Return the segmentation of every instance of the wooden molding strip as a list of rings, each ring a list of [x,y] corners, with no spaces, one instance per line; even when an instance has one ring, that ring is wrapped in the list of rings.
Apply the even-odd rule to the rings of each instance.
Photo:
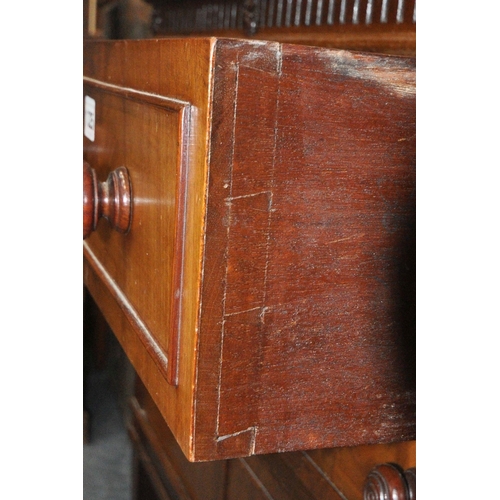
[[[89,247],[88,243],[83,241],[84,257],[92,267],[121,309],[149,354],[162,374],[167,378],[168,376],[169,361],[167,356],[162,349],[125,295]]]
[[[190,102],[170,97],[160,95],[112,84],[88,77],[83,76],[83,81],[84,84],[95,88],[105,92],[114,94],[125,98],[166,108],[172,111],[182,111],[184,108],[192,106]]]
[[[189,102],[104,82],[88,77],[83,77],[84,84],[104,92],[116,95],[122,98],[160,107],[168,112],[178,113],[178,137],[179,143],[177,163],[177,186],[175,205],[175,223],[172,292],[172,306],[171,310],[172,326],[169,336],[168,353],[163,352],[148,330],[146,335],[140,334],[144,344],[153,356],[158,366],[170,384],[174,386],[178,386],[178,366],[182,308],[183,276],[185,249],[187,188],[187,180],[189,161],[189,149],[191,130],[191,117],[193,105]],[[139,317],[135,311],[127,317],[132,318]],[[136,330],[141,333],[145,327],[140,326]],[[154,343],[153,348],[150,340],[144,341],[150,337]],[[120,291],[121,296],[126,300],[125,295]],[[127,302],[127,307],[132,306]]]

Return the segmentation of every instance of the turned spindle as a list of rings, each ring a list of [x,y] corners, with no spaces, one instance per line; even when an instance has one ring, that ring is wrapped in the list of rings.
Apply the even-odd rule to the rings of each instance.
[[[85,160],[83,163],[83,239],[87,238],[96,228],[99,220],[102,217],[108,221],[112,228],[121,233],[127,233],[130,228],[132,213],[132,198],[130,178],[126,167],[120,167],[110,173],[106,181],[102,182],[98,182],[96,172]]]
[[[394,464],[386,463],[374,467],[369,474],[366,480],[364,488],[364,500],[416,500],[416,468],[409,469],[405,472],[402,468]]]

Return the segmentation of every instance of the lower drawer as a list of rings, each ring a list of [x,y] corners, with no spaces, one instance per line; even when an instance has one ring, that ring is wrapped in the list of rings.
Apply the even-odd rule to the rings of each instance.
[[[378,445],[275,454],[195,464],[188,462],[140,380],[136,388],[136,394],[131,403],[133,415],[130,431],[135,451],[137,469],[134,484],[135,500],[152,500],[155,494],[159,500],[174,498],[197,500],[267,500],[271,499],[294,500],[361,500],[368,475],[373,468],[382,463],[394,463],[404,470],[415,466],[416,450],[414,441],[387,445]],[[406,500],[401,492],[399,498]]]

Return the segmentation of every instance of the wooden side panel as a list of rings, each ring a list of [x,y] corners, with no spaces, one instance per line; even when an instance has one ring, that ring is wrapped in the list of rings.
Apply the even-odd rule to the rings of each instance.
[[[415,431],[414,329],[415,215],[415,111],[414,72],[406,60],[361,56],[335,51],[313,51],[283,46],[279,94],[277,159],[275,170],[268,268],[265,323],[267,348],[262,371],[262,384],[270,402],[259,412],[261,425],[268,420],[275,434],[281,432],[285,446],[312,448],[316,442],[337,446],[411,439]]]
[[[255,438],[255,423],[258,418],[258,401],[261,397],[258,373],[262,362],[255,350],[262,337],[255,335],[255,329],[260,327],[265,295],[266,268],[262,264],[268,250],[271,169],[268,163],[275,153],[278,69],[277,44],[250,43],[234,41],[217,45],[214,84],[211,148],[202,300],[197,388],[197,412],[195,430],[195,456],[211,458],[252,454]],[[231,413],[231,419],[220,418],[220,408]],[[234,370],[223,369],[228,363]],[[232,404],[236,399],[240,404]]]
[[[259,376],[265,362],[259,344],[262,340],[262,319],[266,312],[266,281],[268,277],[266,262],[270,245],[269,232],[272,197],[273,156],[276,148],[276,120],[278,81],[277,73],[279,61],[275,45],[260,46],[256,44],[256,48],[239,51],[236,60],[236,110],[234,124],[234,143],[232,152],[230,177],[226,191],[225,203],[227,207],[225,226],[227,230],[225,293],[224,298],[223,338],[219,403],[219,417],[217,433],[219,438],[249,429],[251,448],[255,443],[256,426],[261,417],[258,413],[262,394]],[[246,411],[232,404],[234,400],[244,402]],[[249,358],[241,353],[254,353]],[[235,368],[227,371],[227,365]],[[256,330],[261,331],[260,335],[255,334]]]
[[[415,434],[414,328],[415,212],[415,77],[413,60],[271,44],[251,55],[251,45],[220,41],[217,49],[206,245],[204,294],[201,319],[202,335],[209,345],[200,345],[199,375],[199,401],[203,406],[195,425],[201,432],[196,444],[198,456],[232,456],[326,446],[339,446],[413,439]],[[215,403],[204,396],[216,379],[220,385]],[[216,362],[220,373],[207,373]],[[222,342],[222,354],[212,348]],[[213,441],[219,446],[213,455]]]

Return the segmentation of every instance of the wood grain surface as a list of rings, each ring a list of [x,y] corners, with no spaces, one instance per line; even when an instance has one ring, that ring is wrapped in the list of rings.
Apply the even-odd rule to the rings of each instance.
[[[415,60],[410,58],[379,56],[276,43],[222,39],[161,40],[85,43],[85,76],[96,101],[104,121],[95,136],[103,137],[101,145],[84,142],[84,158],[100,173],[112,165],[126,165],[139,200],[128,236],[112,235],[101,226],[86,243],[86,282],[188,459],[198,461],[295,450],[414,440],[415,433]],[[181,133],[179,114],[149,101],[160,98],[183,103],[190,109],[189,134]],[[121,87],[121,94],[100,91],[104,85]],[[138,92],[148,94],[147,100],[130,98]]]
[[[217,441],[219,458],[228,455],[230,447],[246,454],[413,439],[414,435],[414,376],[415,114],[414,60],[374,57],[351,53],[276,44],[221,43],[217,46],[214,103],[204,273],[211,279],[203,280],[201,330],[212,340],[200,343],[198,387],[197,442],[195,453],[203,453]],[[217,434],[205,440],[215,426]],[[219,362],[218,374],[212,369]]]
[[[206,167],[209,85],[213,41],[205,39],[162,43],[155,41],[120,42],[86,41],[84,51],[84,92],[96,99],[96,138],[94,143],[84,137],[84,159],[105,179],[109,170],[121,165],[128,167],[134,189],[134,212],[131,228],[127,235],[114,234],[102,223],[84,243],[85,282],[138,373],[147,384],[173,431],[188,453],[191,442],[197,320]],[[177,174],[184,170],[191,190],[197,193],[186,200]],[[184,137],[185,123],[182,114],[190,109],[189,138]],[[185,138],[188,142],[190,167],[180,168],[188,161],[182,142]],[[184,360],[173,373],[170,369],[180,357],[180,349],[184,355]],[[178,305],[179,324],[171,313],[176,300]],[[178,246],[189,248],[189,252],[179,257]],[[184,382],[176,389],[177,376]],[[182,242],[176,236],[183,232]],[[183,294],[190,300],[181,301]]]
[[[138,380],[135,395],[131,402],[133,417],[130,428],[134,439],[136,454],[141,454],[141,460],[148,469],[136,478],[134,500],[151,500],[155,498],[140,485],[148,476],[151,482],[157,483],[158,498],[162,498],[161,492],[169,488],[173,498],[196,500],[240,500],[244,499],[309,500],[363,500],[369,474],[374,471],[385,472],[379,465],[390,463],[389,470],[401,471],[407,469],[407,483],[411,482],[410,474],[415,470],[415,441],[410,442],[341,448],[332,448],[313,451],[278,453],[241,458],[198,463],[188,462],[143,384]],[[407,497],[412,500],[416,499],[416,489],[413,481],[411,490],[414,496]],[[390,486],[382,477],[383,482]]]

